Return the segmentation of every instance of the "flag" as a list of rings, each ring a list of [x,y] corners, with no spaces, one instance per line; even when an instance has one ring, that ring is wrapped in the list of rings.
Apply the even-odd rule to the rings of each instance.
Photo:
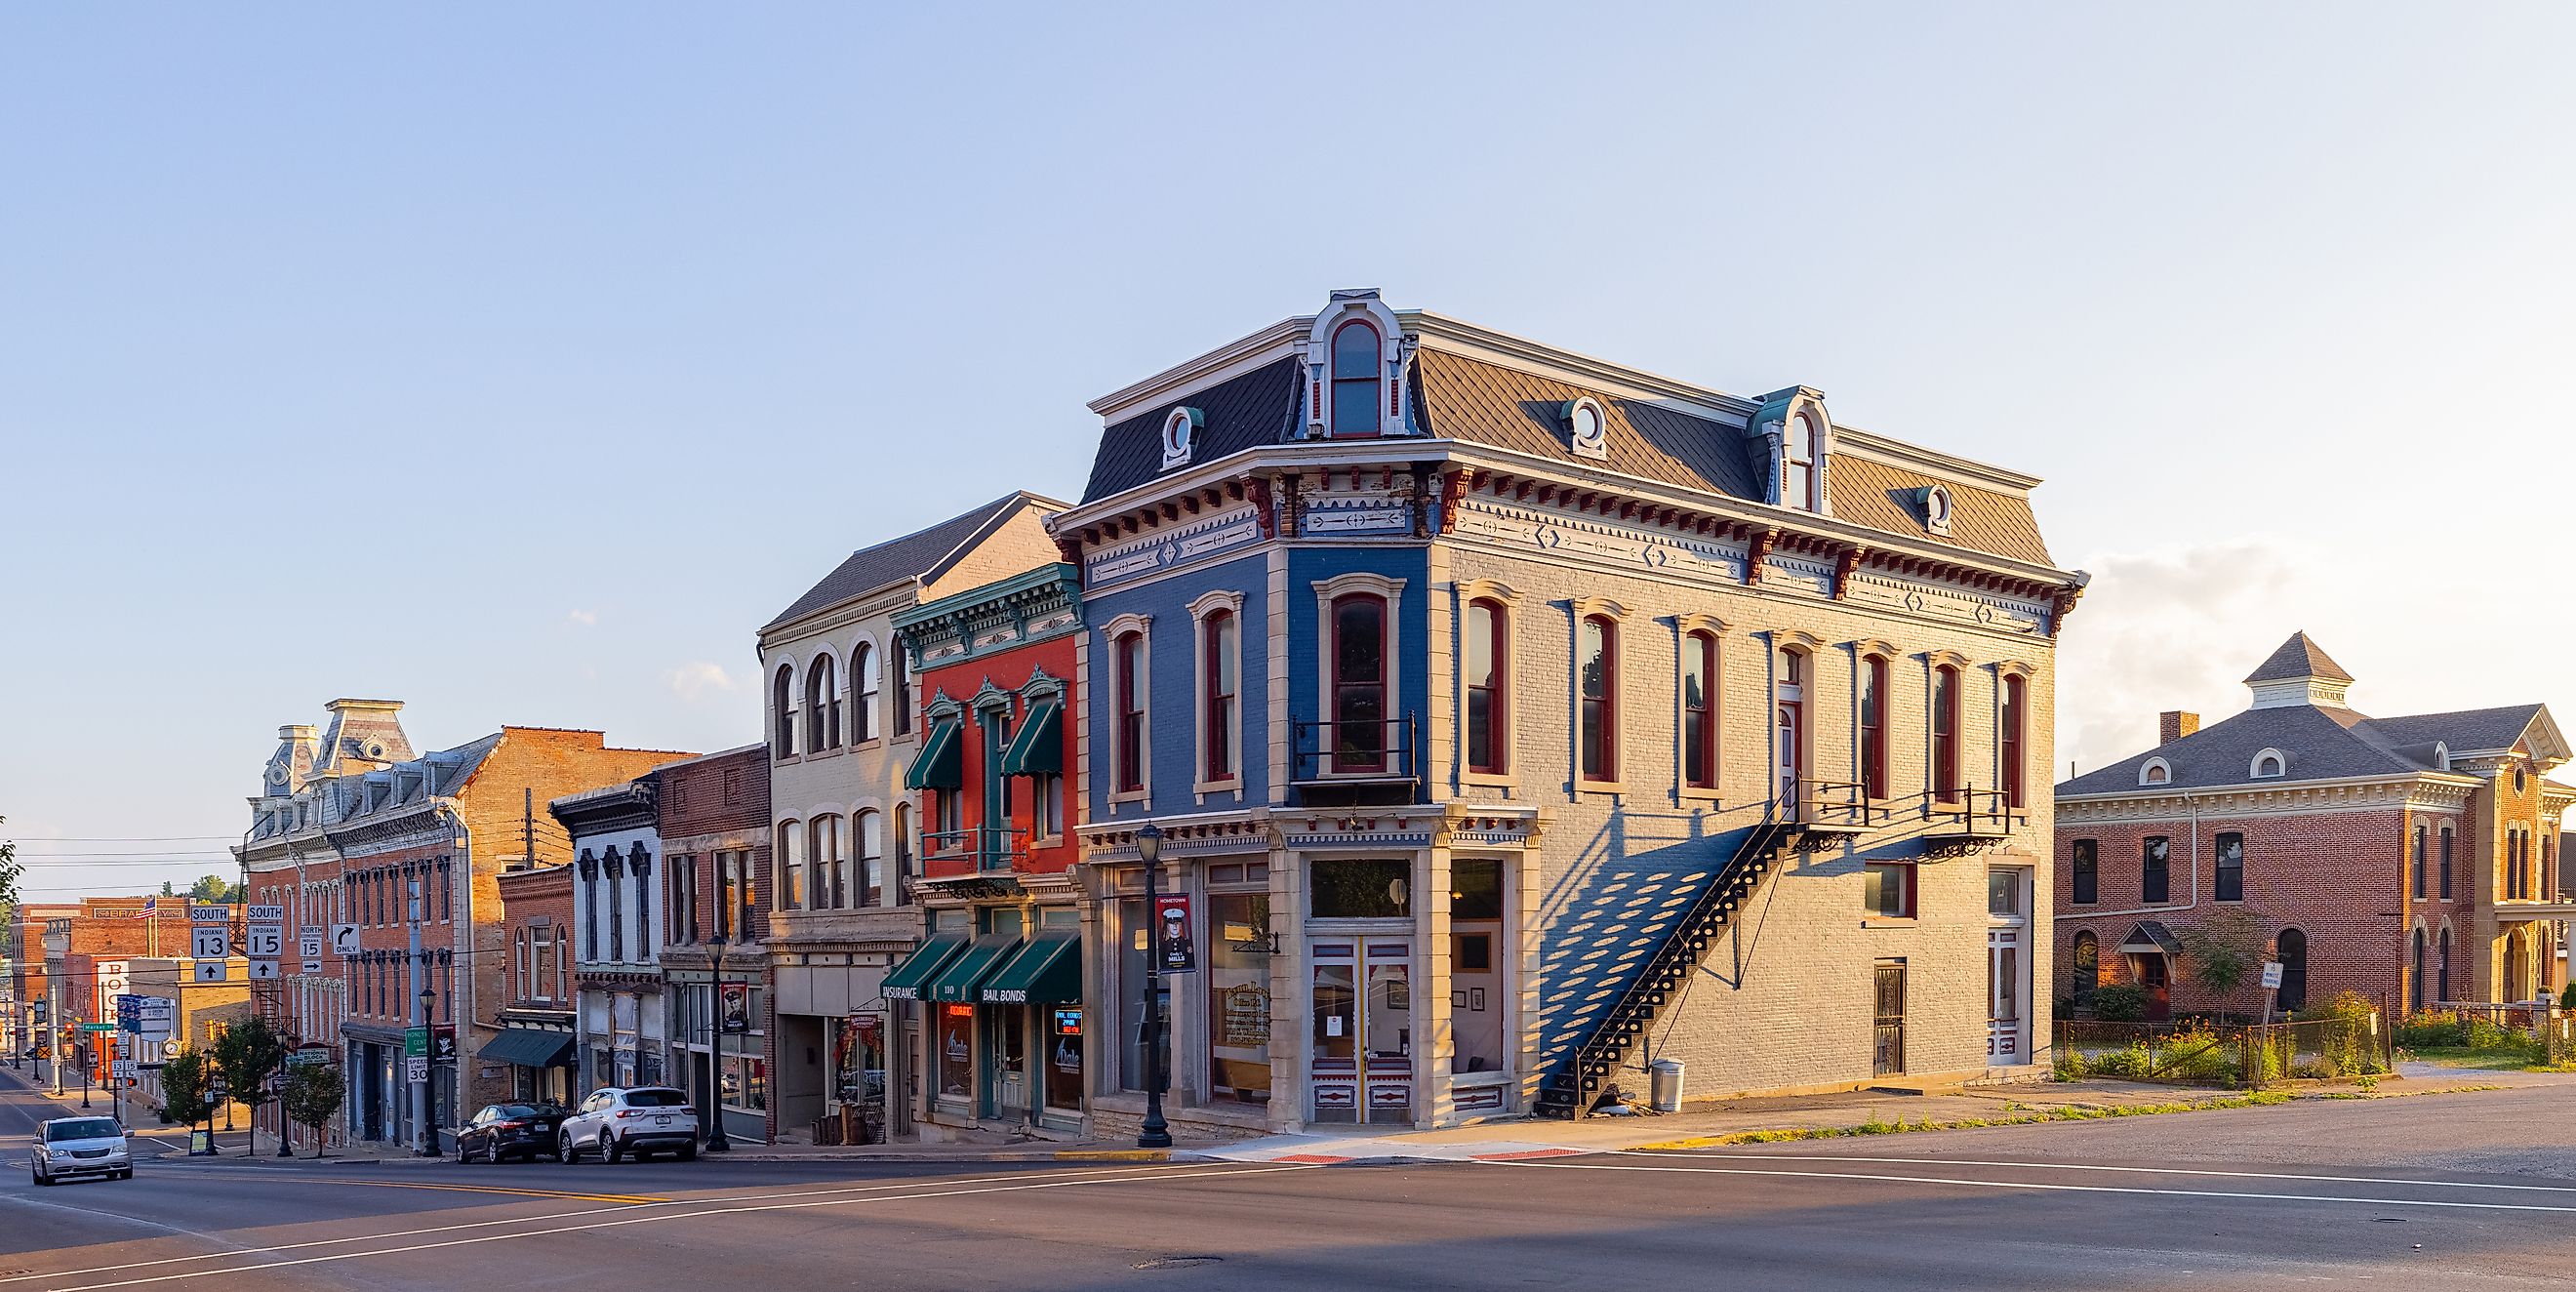
[[[141,911],[147,916],[155,915],[157,908],[157,896],[148,896]]]

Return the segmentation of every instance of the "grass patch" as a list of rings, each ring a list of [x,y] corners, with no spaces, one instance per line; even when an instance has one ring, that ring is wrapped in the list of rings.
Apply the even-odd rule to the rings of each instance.
[[[2147,1104],[2092,1105],[2069,1104],[2029,1111],[2011,1112],[2001,1117],[1936,1121],[1928,1117],[1910,1124],[1901,1118],[1891,1124],[1875,1114],[1857,1126],[1804,1128],[1752,1131],[1645,1146],[1649,1148],[1680,1148],[1789,1142],[1877,1135],[2108,1119],[2277,1105],[2291,1101],[2287,1092],[2265,1091],[2219,1098]],[[2007,1111],[2020,1106],[2007,1104]]]
[[[2434,1046],[2412,1048],[2407,1051],[2408,1057],[2448,1067],[2494,1071],[2553,1070],[2543,1061],[2546,1057],[2533,1046],[2509,1046],[2490,1047]],[[2564,1065],[2556,1070],[2567,1070]]]

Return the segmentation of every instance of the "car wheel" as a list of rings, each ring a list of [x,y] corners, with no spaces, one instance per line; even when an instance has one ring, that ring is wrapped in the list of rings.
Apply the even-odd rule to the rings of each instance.
[[[566,1165],[577,1164],[580,1156],[574,1142],[567,1132],[559,1135],[557,1155],[559,1162]]]
[[[677,1157],[684,1162],[690,1162],[695,1161],[698,1155],[697,1145],[690,1144],[681,1146],[677,1151]]]
[[[40,1169],[31,1169],[31,1177],[35,1185],[41,1187],[51,1186],[54,1181]]]
[[[599,1151],[604,1161],[609,1164],[616,1164],[622,1161],[625,1151],[622,1145],[603,1129],[598,1138]]]
[[[118,1172],[115,1177],[118,1181],[130,1181],[133,1177],[134,1171],[130,1168],[126,1168]]]

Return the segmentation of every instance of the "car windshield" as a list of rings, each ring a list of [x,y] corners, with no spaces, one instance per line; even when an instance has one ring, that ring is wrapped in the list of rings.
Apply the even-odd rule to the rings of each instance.
[[[46,1142],[62,1142],[119,1137],[121,1133],[117,1122],[106,1117],[53,1122],[44,1129]]]
[[[680,1091],[663,1089],[629,1091],[624,1102],[633,1107],[687,1107],[686,1097]]]

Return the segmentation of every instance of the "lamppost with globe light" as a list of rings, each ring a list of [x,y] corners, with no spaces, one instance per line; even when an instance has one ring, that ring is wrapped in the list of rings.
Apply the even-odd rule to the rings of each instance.
[[[1164,1114],[1162,1098],[1165,1081],[1164,1039],[1161,1014],[1160,949],[1149,935],[1143,1011],[1143,1043],[1148,1055],[1146,1109],[1136,1142],[1139,1148],[1170,1148],[1173,1143]],[[1145,900],[1149,923],[1158,917],[1158,871],[1163,832],[1150,822],[1136,832],[1136,847],[1145,872]]]

